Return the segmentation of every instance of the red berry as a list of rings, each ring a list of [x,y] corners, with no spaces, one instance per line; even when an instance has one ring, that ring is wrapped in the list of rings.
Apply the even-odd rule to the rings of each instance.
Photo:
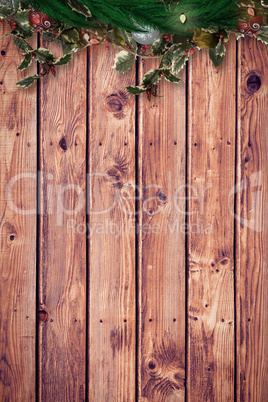
[[[141,50],[144,52],[146,52],[146,49],[144,48]]]
[[[109,47],[107,46],[105,47],[106,51],[109,51]]]
[[[145,48],[149,48],[148,47],[147,43],[146,45],[144,45]]]
[[[127,48],[130,49],[130,46],[128,45],[127,44]]]
[[[194,49],[192,47],[190,50],[190,54],[193,54],[194,53]]]
[[[32,54],[32,58],[35,59],[36,58],[35,54]]]
[[[187,55],[189,53],[186,51],[184,51],[184,55]]]
[[[80,32],[84,35],[85,34],[85,30],[83,30]]]
[[[160,74],[161,78],[164,74],[162,71]]]
[[[105,41],[105,44],[109,44],[109,40],[107,38]]]

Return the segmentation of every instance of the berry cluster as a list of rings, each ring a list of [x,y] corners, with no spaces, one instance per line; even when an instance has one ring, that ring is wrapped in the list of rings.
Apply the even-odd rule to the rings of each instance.
[[[40,65],[41,69],[39,75],[40,76],[48,75],[51,72],[55,77],[56,73],[55,70],[55,66],[52,64],[45,63],[41,63]],[[35,58],[34,54],[33,57]]]
[[[157,92],[158,88],[158,85],[150,85],[146,90],[147,99],[150,101],[151,100],[151,96],[157,97],[158,96]]]

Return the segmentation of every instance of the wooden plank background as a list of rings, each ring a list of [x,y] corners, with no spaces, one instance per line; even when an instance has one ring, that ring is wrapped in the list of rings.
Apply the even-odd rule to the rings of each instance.
[[[267,255],[268,197],[267,47],[252,39],[230,40],[226,59],[220,68],[214,69],[206,52],[196,52],[181,74],[182,82],[178,86],[161,81],[159,91],[163,98],[154,99],[149,103],[144,95],[136,99],[126,93],[125,86],[140,82],[142,75],[156,64],[153,60],[141,60],[123,77],[112,69],[115,50],[95,45],[77,54],[69,66],[57,70],[57,80],[50,76],[28,90],[17,89],[14,84],[23,74],[16,71],[21,55],[7,36],[0,41],[0,137],[0,248],[0,398],[4,401],[84,401],[267,401],[268,339]]]

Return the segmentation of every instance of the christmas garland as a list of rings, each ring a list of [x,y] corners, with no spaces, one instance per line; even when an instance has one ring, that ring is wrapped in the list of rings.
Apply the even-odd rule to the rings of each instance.
[[[0,0],[0,23],[5,22],[10,26],[14,44],[23,52],[23,59],[17,70],[26,70],[34,60],[39,64],[38,74],[24,78],[16,84],[21,87],[27,88],[37,80],[49,74],[56,75],[56,66],[71,62],[73,52],[91,45],[104,44],[107,52],[112,44],[121,49],[115,58],[114,69],[122,74],[128,71],[137,58],[159,58],[159,67],[146,73],[140,85],[127,87],[128,92],[135,95],[145,92],[149,100],[154,96],[158,96],[158,83],[162,77],[175,84],[181,81],[177,74],[184,66],[195,49],[208,49],[211,60],[217,68],[224,59],[227,44],[231,32],[235,33],[237,38],[247,35],[268,43],[268,0],[251,1],[223,0],[114,0]],[[45,41],[58,43],[62,48],[63,56],[57,59],[49,50],[41,47],[35,49],[31,47],[29,40],[37,33],[42,35]]]

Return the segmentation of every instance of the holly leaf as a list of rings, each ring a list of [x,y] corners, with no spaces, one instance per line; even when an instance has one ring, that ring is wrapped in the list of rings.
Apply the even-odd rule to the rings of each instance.
[[[14,11],[17,12],[19,10],[20,6],[20,0],[12,0]]]
[[[77,30],[75,29],[67,29],[69,30],[64,30],[61,35],[68,43],[75,43],[79,41],[79,34]]]
[[[47,61],[52,63],[55,58],[53,54],[47,49],[43,48],[38,48],[35,53],[36,57],[37,60],[41,62]]]
[[[66,0],[71,9],[83,15],[87,18],[89,18],[91,17],[91,13],[88,7],[83,4],[79,1],[75,0]]]
[[[145,88],[138,86],[127,86],[126,88],[129,93],[134,95],[138,95],[146,91],[146,88]]]
[[[166,44],[166,43],[163,39],[163,35],[161,35],[152,45],[151,49],[152,53],[156,56],[161,56],[165,48]]]
[[[5,17],[7,17],[11,15],[12,13],[12,9],[5,5],[1,5],[0,3],[0,14],[1,14]]]
[[[225,56],[225,54],[226,49],[222,41],[219,41],[218,45],[213,49],[209,49],[209,55],[216,69],[223,61]]]
[[[266,26],[262,27],[259,31],[259,34],[258,35],[254,35],[256,38],[266,44],[268,44],[268,26]]]
[[[162,71],[166,80],[172,83],[178,83],[182,80],[180,78],[176,76],[172,73],[171,72],[169,69],[165,69],[163,68],[158,70]]]
[[[174,52],[173,60],[172,65],[172,72],[174,73],[178,73],[184,66],[189,58],[189,55],[184,55],[184,52],[176,51],[178,52]]]
[[[115,58],[115,62],[113,67],[117,72],[124,73],[130,69],[135,59],[135,55],[123,50],[117,54]]]
[[[32,61],[32,52],[29,52],[25,54],[23,59],[21,63],[18,67],[17,69],[21,71],[25,70],[26,69],[31,65]]]
[[[33,32],[32,28],[29,23],[29,10],[20,10],[16,12],[14,16],[14,21],[17,21],[16,32],[24,38],[27,38],[32,36],[33,34]]]
[[[16,47],[18,47],[21,51],[26,52],[28,51],[30,47],[19,37],[17,37],[13,36],[13,41]]]
[[[64,65],[68,64],[71,60],[72,59],[72,55],[73,54],[69,53],[65,55],[59,58],[58,58],[54,64],[55,65]]]
[[[151,85],[159,82],[161,78],[160,76],[159,69],[153,69],[151,70],[150,70],[144,75],[142,83],[145,87],[147,87]]]
[[[20,87],[27,88],[31,86],[34,82],[40,78],[40,76],[39,75],[35,75],[33,76],[29,76],[24,78],[15,84]]]

